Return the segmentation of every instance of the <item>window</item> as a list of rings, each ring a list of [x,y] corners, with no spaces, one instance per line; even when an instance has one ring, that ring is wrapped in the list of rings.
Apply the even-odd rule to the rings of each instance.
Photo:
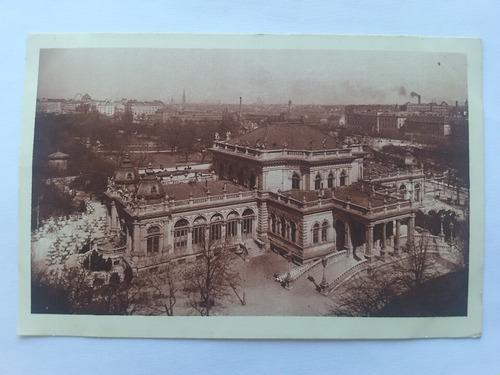
[[[237,235],[238,216],[239,216],[236,212],[232,212],[228,215],[227,219],[226,230],[226,237],[236,237]]]
[[[286,221],[284,217],[282,215],[281,218],[281,236],[284,238],[286,238]]]
[[[334,183],[334,178],[333,173],[331,173],[328,175],[328,179],[327,182],[328,188],[332,188]]]
[[[291,230],[291,240],[294,244],[296,241],[296,223],[293,221],[290,222]]]
[[[250,174],[249,181],[249,188],[252,189],[256,186],[256,177],[254,173],[253,172]]]
[[[272,233],[276,233],[276,218],[275,214],[271,214],[271,229]]]
[[[222,225],[223,219],[221,215],[218,214],[213,216],[211,220],[210,231],[210,236],[211,240],[218,240],[222,239]]]
[[[161,238],[160,228],[156,226],[152,227],[147,230],[147,253],[149,254],[158,253],[160,248],[160,236]]]
[[[319,228],[320,228],[319,224],[315,224],[313,228],[313,243],[316,244],[319,242]]]
[[[318,173],[315,178],[315,190],[317,190],[321,189],[321,177]]]
[[[189,224],[187,220],[183,219],[180,219],[174,226],[174,249],[178,251],[179,250],[185,249],[187,246],[187,242],[188,228]]]
[[[296,173],[295,172],[292,176],[292,189],[300,189],[300,176]]]
[[[206,222],[205,218],[201,217],[199,217],[194,221],[193,226],[193,232],[192,241],[193,245],[196,245],[203,244],[205,240],[205,234]]]
[[[321,240],[322,242],[326,242],[328,237],[328,222],[325,221],[322,226],[322,231]]]
[[[253,232],[253,226],[254,212],[250,209],[246,209],[243,213],[243,226],[242,231],[243,229],[243,234],[250,234],[250,236]]]
[[[340,186],[345,186],[347,181],[346,172],[344,169],[341,173],[340,178]]]

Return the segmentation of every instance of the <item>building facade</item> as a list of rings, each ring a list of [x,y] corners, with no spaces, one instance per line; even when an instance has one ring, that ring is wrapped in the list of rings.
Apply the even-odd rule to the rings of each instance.
[[[136,271],[159,266],[171,261],[181,263],[199,256],[201,248],[208,242],[218,242],[235,247],[250,243],[279,253],[298,264],[307,263],[339,251],[345,251],[349,256],[368,260],[391,249],[396,252],[400,249],[402,232],[411,243],[413,236],[415,214],[424,195],[416,191],[423,185],[423,175],[420,171],[409,176],[400,176],[394,181],[368,181],[363,178],[363,159],[365,154],[361,145],[349,146],[339,145],[337,140],[312,129],[297,125],[276,123],[233,138],[228,135],[223,141],[217,134],[212,149],[215,179],[164,184],[152,169],[148,169],[142,178],[126,156],[110,183],[106,194],[108,237],[98,240],[99,251],[115,257],[117,262],[124,261]],[[405,179],[406,184],[398,184]]]

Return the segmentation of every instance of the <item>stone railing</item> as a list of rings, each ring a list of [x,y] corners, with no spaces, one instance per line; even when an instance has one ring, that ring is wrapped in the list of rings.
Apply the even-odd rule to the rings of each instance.
[[[328,294],[338,288],[341,284],[357,274],[367,269],[368,267],[368,260],[364,259],[358,263],[344,272],[336,278],[330,283],[328,285],[325,289],[324,294]]]
[[[362,215],[371,217],[376,216],[381,216],[388,213],[394,213],[404,211],[409,211],[412,209],[418,208],[418,202],[414,202],[406,200],[392,203],[381,206],[371,208],[358,205],[346,200],[339,199],[338,197],[324,198],[318,197],[318,199],[314,201],[301,201],[282,194],[270,192],[269,195],[272,199],[301,209],[314,208],[329,205]]]
[[[327,157],[340,157],[338,158],[352,157],[352,152],[362,152],[363,150],[362,145],[356,145],[345,148],[328,149],[318,150],[289,150],[285,148],[281,149],[259,149],[238,145],[234,145],[223,142],[217,141],[214,144],[214,148],[225,151],[243,154],[260,158],[265,160],[274,159],[290,158],[291,159],[299,158],[306,159],[319,159]]]
[[[209,195],[202,197],[185,199],[181,200],[170,199],[161,203],[142,205],[129,205],[127,208],[136,214],[143,214],[159,212],[167,212],[180,207],[203,205],[210,203],[215,203],[228,201],[235,202],[233,201],[244,200],[256,197],[257,193],[256,191],[242,191],[242,192],[218,195]]]
[[[398,180],[403,180],[412,178],[412,179],[425,177],[423,168],[419,168],[414,170],[410,172],[401,172],[399,171],[395,172],[391,172],[373,177],[369,178],[369,182],[380,182]]]
[[[297,280],[307,272],[312,270],[322,263],[322,259],[318,259],[318,260],[296,268],[290,271],[290,276],[288,279],[288,271],[276,276],[276,281],[281,282],[286,282],[284,281],[292,282]],[[332,264],[338,262],[340,259],[345,258],[346,250],[342,250],[342,251],[330,254],[324,257],[324,258],[328,260],[328,264]]]

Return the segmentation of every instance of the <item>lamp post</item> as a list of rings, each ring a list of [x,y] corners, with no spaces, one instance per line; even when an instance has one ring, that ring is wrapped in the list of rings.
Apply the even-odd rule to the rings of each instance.
[[[322,280],[320,284],[321,290],[324,291],[328,285],[326,278],[326,268],[328,261],[326,257],[324,257],[323,259],[322,257],[321,263],[323,267],[323,271]]]

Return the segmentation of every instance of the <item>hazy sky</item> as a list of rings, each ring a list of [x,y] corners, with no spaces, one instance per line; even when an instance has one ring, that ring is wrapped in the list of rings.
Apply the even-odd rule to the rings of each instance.
[[[38,91],[38,98],[72,98],[77,94],[88,94],[95,99],[117,99],[158,100],[180,102],[184,88],[188,102],[207,102],[238,103],[241,95],[245,104],[252,103],[259,98],[267,103],[287,103],[290,98],[294,104],[404,103],[417,100],[409,95],[413,91],[421,95],[423,102],[433,101],[462,102],[467,98],[467,76],[466,55],[445,53],[303,50],[245,50],[201,49],[83,49],[46,49],[41,51],[40,57]]]

